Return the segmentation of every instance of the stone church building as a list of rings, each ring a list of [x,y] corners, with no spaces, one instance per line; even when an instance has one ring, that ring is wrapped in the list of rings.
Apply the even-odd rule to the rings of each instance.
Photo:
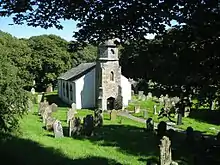
[[[121,74],[121,68],[119,64],[118,53],[118,49],[116,45],[113,40],[109,40],[102,44],[98,46],[98,54],[96,62],[90,63],[83,63],[61,75],[58,79],[58,94],[61,99],[68,104],[76,103],[76,109],[95,108],[99,108],[103,110],[122,109],[128,105],[129,100],[131,100],[131,84],[128,79]]]

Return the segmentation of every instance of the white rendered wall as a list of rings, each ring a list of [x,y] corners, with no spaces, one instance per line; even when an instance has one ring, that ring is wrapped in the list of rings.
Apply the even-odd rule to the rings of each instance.
[[[79,109],[91,108],[95,107],[95,93],[96,89],[95,84],[95,77],[96,79],[95,72],[95,68],[93,69],[85,75],[84,75],[75,81],[76,99],[76,108]]]
[[[122,75],[121,76],[121,84],[122,90],[123,104],[124,107],[128,106],[129,100],[131,100],[131,83],[129,82],[127,78]]]

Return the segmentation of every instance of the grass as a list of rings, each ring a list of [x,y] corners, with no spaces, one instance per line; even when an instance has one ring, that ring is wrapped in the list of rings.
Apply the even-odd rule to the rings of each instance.
[[[215,111],[206,111],[202,109],[202,107],[199,107],[201,108],[196,111],[194,112],[203,114],[201,116],[200,114],[200,119],[198,118],[188,117],[184,117],[183,120],[183,125],[178,126],[174,126],[185,130],[186,128],[190,126],[194,128],[193,129],[204,133],[207,134],[215,135],[220,131],[220,127],[218,123],[215,124],[211,124],[215,122],[208,121],[210,122],[206,122],[207,116],[208,113],[212,113]],[[148,117],[154,118],[153,119],[154,121],[158,123],[161,121],[169,121],[167,120],[169,119],[165,118],[158,119],[158,115],[154,115],[153,112],[153,107],[156,103],[157,107],[157,111],[162,107],[156,102],[152,100],[143,101],[137,100],[137,96],[134,96],[133,98],[134,102],[130,103],[130,104],[127,109],[131,112],[132,115],[137,117],[144,118],[143,113],[143,109],[146,109],[148,112]],[[134,113],[133,110],[135,105],[140,105],[141,111],[140,113]],[[216,114],[212,115],[212,116],[216,117]],[[172,118],[172,120],[176,121],[176,119]],[[208,112],[206,113],[202,113],[203,112]],[[203,120],[201,119],[204,118]],[[210,129],[211,128],[213,129]]]

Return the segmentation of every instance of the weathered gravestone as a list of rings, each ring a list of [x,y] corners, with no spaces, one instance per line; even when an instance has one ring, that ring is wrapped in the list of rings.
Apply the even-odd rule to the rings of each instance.
[[[153,106],[154,114],[155,115],[157,115],[157,105],[155,105]]]
[[[30,98],[29,100],[28,98],[28,112],[31,112],[33,108],[33,103]]]
[[[160,138],[161,138],[166,135],[167,127],[167,123],[163,121],[162,121],[158,124],[157,129],[157,134],[159,137]]]
[[[154,122],[152,118],[148,118],[146,121],[146,130],[149,131],[153,131],[154,129]]]
[[[42,115],[44,125],[46,123],[46,119],[50,116],[51,116],[52,112],[52,107],[51,106],[47,106],[44,111]]]
[[[140,105],[135,105],[134,108],[134,113],[140,113]]]
[[[75,135],[77,135],[77,136],[81,134],[82,130],[81,119],[79,117],[75,117],[69,120],[69,136],[71,137]]]
[[[35,92],[35,88],[31,88],[31,92],[34,96]]]
[[[59,138],[64,137],[63,133],[63,129],[60,121],[58,120],[56,120],[53,124],[53,129],[55,138]]]
[[[46,101],[42,102],[40,102],[39,105],[38,114],[42,116],[44,111],[45,111],[46,107],[50,106],[48,105],[50,104]]]
[[[76,110],[76,105],[77,104],[73,103],[72,102],[71,107],[73,110]]]
[[[56,112],[58,107],[57,104],[53,103],[50,105],[52,109],[52,112]]]
[[[52,85],[51,85],[47,87],[46,90],[47,93],[53,92],[53,88]]]
[[[56,119],[50,116],[48,116],[46,120],[46,125],[45,123],[46,130],[51,131],[53,130],[53,125],[56,120]]]
[[[113,120],[111,121],[116,120],[117,116],[117,111],[115,110],[111,110],[110,115],[110,120]]]
[[[94,113],[94,124],[95,128],[97,125],[99,127],[103,125],[103,115],[102,110],[95,110]]]
[[[38,103],[42,102],[43,94],[38,94],[37,99],[37,103]]]
[[[86,115],[88,116],[84,117],[83,122],[83,129],[86,136],[92,136],[93,135],[94,127],[94,120],[92,115]]]
[[[147,100],[152,99],[152,93],[150,91],[147,96]]]
[[[143,117],[146,119],[148,117],[148,113],[147,110],[144,109],[143,112]]]
[[[159,157],[160,165],[170,165],[172,164],[172,160],[171,147],[171,142],[167,136],[163,136],[161,140],[160,141],[159,150],[160,148],[160,153]]]
[[[68,124],[70,119],[74,118],[74,117],[76,113],[77,112],[73,109],[69,109],[67,112],[67,122]]]
[[[146,100],[146,96],[144,95],[143,94],[141,100],[144,101]]]

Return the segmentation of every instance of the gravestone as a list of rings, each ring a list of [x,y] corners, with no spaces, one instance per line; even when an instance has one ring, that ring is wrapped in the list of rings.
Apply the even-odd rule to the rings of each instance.
[[[37,103],[40,103],[42,101],[43,95],[44,94],[38,94],[37,99]]]
[[[35,92],[35,88],[31,88],[31,92],[34,96]]]
[[[154,122],[152,118],[148,118],[146,121],[146,130],[149,131],[153,131],[154,129]]]
[[[52,109],[52,112],[56,112],[58,107],[57,104],[53,103],[50,105]]]
[[[51,117],[52,111],[52,107],[51,106],[47,106],[44,111],[42,116],[43,120],[43,123],[46,124],[46,120],[50,115]]]
[[[182,125],[182,113],[178,113],[177,120],[177,125]]]
[[[71,137],[75,135],[77,135],[77,136],[81,134],[82,130],[81,119],[79,117],[75,117],[69,120],[69,136]]]
[[[144,95],[143,94],[141,100],[144,101],[146,100],[146,96]]]
[[[94,126],[97,127],[98,126],[99,127],[103,125],[103,115],[102,110],[95,110],[94,113]]]
[[[134,108],[134,113],[140,113],[140,105],[135,105]]]
[[[171,143],[170,139],[166,136],[163,136],[161,140],[160,141],[159,150],[160,148],[160,153],[159,157],[160,165],[170,165],[172,164],[172,160],[171,147]]]
[[[144,93],[144,91],[138,91],[138,98],[140,101]]]
[[[86,136],[92,136],[93,135],[94,127],[94,120],[92,115],[88,115],[84,118],[83,125],[83,129]]]
[[[157,135],[161,138],[166,135],[167,127],[167,123],[163,121],[162,121],[158,124],[157,129]]]
[[[56,120],[56,119],[50,116],[48,116],[46,120],[46,125],[45,123],[46,129],[46,130],[51,131],[53,130],[53,125]]]
[[[71,107],[73,110],[76,110],[76,105],[77,104],[73,103],[72,102]]]
[[[157,105],[154,105],[153,107],[154,111],[154,115],[157,115]]]
[[[147,96],[147,100],[152,99],[152,93],[150,91]]]
[[[53,92],[53,88],[51,84],[50,87],[49,85],[46,89],[46,92],[49,93]]]
[[[111,110],[110,115],[110,120],[112,120],[113,121],[117,119],[117,111],[115,110]]]
[[[67,122],[68,124],[70,119],[74,118],[74,117],[76,113],[77,112],[73,109],[69,109],[67,112]]]
[[[40,102],[39,105],[38,114],[42,116],[45,110],[49,105],[50,104],[46,101],[42,102]]]
[[[56,120],[53,124],[53,129],[55,138],[59,138],[64,137],[63,133],[63,129],[60,121],[58,120]]]
[[[147,110],[143,110],[143,117],[146,119],[148,117],[148,113]]]
[[[28,98],[28,112],[31,112],[33,108],[33,103],[30,98],[29,100]]]

